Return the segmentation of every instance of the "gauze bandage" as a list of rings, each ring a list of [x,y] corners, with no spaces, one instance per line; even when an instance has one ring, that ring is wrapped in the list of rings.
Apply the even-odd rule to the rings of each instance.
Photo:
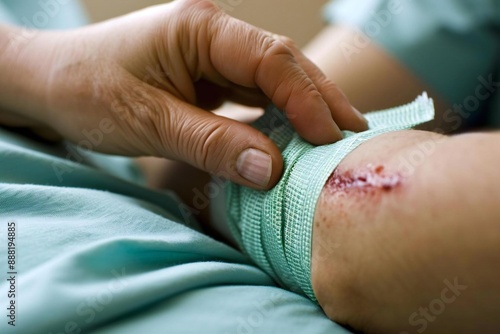
[[[265,115],[255,123],[255,127],[265,133],[275,142],[282,152],[284,161],[284,170],[282,178],[274,188],[268,191],[258,191],[232,184],[228,188],[226,204],[229,228],[242,250],[251,257],[254,262],[284,287],[307,296],[316,301],[311,284],[311,247],[313,219],[317,202],[323,187],[329,177],[342,160],[346,156],[362,143],[380,134],[410,128],[433,119],[434,113],[432,101],[425,93],[414,102],[404,106],[382,111],[373,112],[366,115],[369,123],[369,130],[359,133],[344,131],[344,139],[336,143],[322,146],[313,146],[300,138],[282,112],[270,106]]]

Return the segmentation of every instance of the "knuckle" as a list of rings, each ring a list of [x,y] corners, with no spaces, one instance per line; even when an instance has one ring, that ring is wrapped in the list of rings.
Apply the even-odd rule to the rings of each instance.
[[[288,78],[287,77],[287,82],[293,83],[292,89],[290,91],[290,95],[300,95],[310,97],[322,96],[321,95],[314,83],[308,76],[304,74],[299,71],[296,72]]]
[[[285,74],[281,79],[274,90],[271,99],[281,107],[285,107],[293,96],[301,96],[302,98],[306,98],[315,97],[313,98],[321,97],[321,93],[320,93],[312,80],[299,69],[297,67],[295,70]],[[294,115],[289,115],[287,110],[288,117],[292,116]]]
[[[292,53],[289,47],[278,38],[274,36],[265,34],[263,37],[263,39],[260,44],[262,47],[262,53],[265,57],[280,56],[286,56],[293,57]]]
[[[315,95],[320,94],[317,88],[311,79],[307,76],[303,74],[299,73],[298,75],[297,73],[297,77],[295,80],[296,84],[295,89],[299,92],[303,92],[308,95]]]
[[[337,84],[325,78],[326,79],[319,81],[319,86],[321,89],[326,98],[330,97],[336,100],[347,100],[346,96],[344,94],[340,89]]]
[[[330,80],[325,77],[320,81],[320,83],[325,90],[333,90],[341,92],[337,84],[334,82]]]
[[[194,152],[194,158],[196,159],[196,163],[204,169],[211,172],[230,168],[230,166],[225,166],[226,156],[230,151],[228,144],[232,142],[231,131],[231,126],[224,126],[218,122],[204,122],[200,123],[201,129],[195,133],[204,133],[197,138],[193,138]]]
[[[325,79],[320,82],[321,91],[325,98],[329,100],[332,105],[330,105],[334,108],[341,108],[350,106],[349,100],[336,83],[333,82],[325,78]]]
[[[279,40],[286,46],[291,49],[295,49],[297,48],[296,44],[294,40],[287,36],[279,36]]]

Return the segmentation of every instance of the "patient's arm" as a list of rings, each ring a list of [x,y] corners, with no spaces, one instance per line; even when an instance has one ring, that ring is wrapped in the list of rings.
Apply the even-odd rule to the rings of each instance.
[[[315,293],[323,309],[332,319],[370,333],[471,333],[498,333],[500,326],[500,179],[497,174],[500,163],[500,133],[469,134],[452,137],[444,137],[433,133],[416,131],[404,131],[379,136],[363,144],[349,155],[339,166],[325,187],[317,206],[313,233],[312,280]]]
[[[369,332],[394,333],[445,333],[498,332],[493,326],[499,327],[500,273],[500,179],[496,176],[499,164],[500,134],[469,134],[451,137],[420,131],[402,131],[379,136],[363,144],[344,159],[324,188],[317,206],[313,232],[312,281],[315,294],[324,310],[332,319]],[[176,182],[170,177],[159,186],[177,190],[188,206],[193,206],[193,196],[196,189],[203,191],[208,177],[195,170],[189,170],[172,163],[169,168],[175,168]],[[201,217],[209,227],[208,212],[201,212]],[[214,235],[219,236],[216,231],[208,229]]]

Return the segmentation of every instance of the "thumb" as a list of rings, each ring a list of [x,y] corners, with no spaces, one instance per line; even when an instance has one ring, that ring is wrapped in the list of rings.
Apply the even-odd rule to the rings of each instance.
[[[168,142],[166,155],[171,156],[173,151],[176,159],[184,161],[198,168],[241,185],[257,189],[268,189],[273,187],[281,177],[283,165],[281,153],[273,141],[257,130],[246,124],[207,112],[177,99],[177,110],[170,110],[169,120],[172,125],[167,129],[160,129],[161,132],[170,134],[166,138]]]

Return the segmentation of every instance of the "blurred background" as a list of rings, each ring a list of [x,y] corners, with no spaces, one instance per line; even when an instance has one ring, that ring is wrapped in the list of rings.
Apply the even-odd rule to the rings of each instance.
[[[286,35],[294,39],[300,46],[304,46],[324,25],[321,10],[323,6],[329,0],[218,0],[219,5],[225,8],[225,12],[235,17],[278,34]],[[91,19],[96,22],[120,15],[149,6],[168,2],[168,0],[83,0]]]

